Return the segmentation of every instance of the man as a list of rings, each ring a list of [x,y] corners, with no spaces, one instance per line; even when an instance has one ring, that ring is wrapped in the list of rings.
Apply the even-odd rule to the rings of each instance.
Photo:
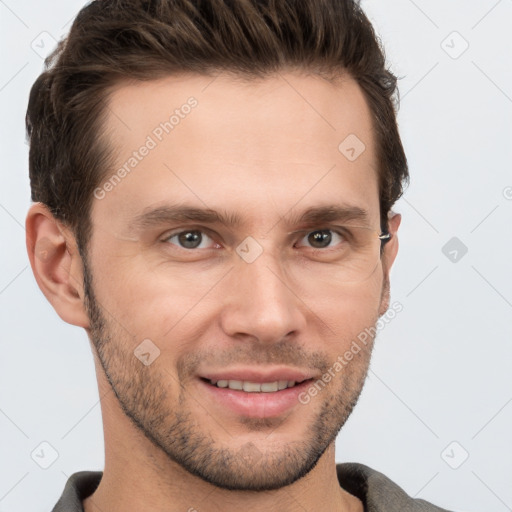
[[[79,13],[66,40],[61,42],[31,91],[27,115],[33,205],[27,217],[27,245],[33,271],[40,288],[64,321],[85,328],[91,341],[101,400],[105,441],[105,471],[73,474],[53,511],[275,511],[310,510],[349,511],[444,510],[420,500],[414,500],[382,474],[358,463],[335,464],[334,439],[356,404],[366,377],[374,339],[354,345],[361,332],[369,332],[389,306],[389,272],[397,253],[400,216],[390,211],[408,177],[407,164],[397,129],[393,101],[396,86],[370,24],[356,2],[344,0],[209,0],[104,0],[91,2]]]

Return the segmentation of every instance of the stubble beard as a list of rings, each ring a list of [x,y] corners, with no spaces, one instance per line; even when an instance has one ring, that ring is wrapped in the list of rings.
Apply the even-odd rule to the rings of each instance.
[[[331,383],[331,387],[337,383],[337,392],[324,388],[311,403],[322,400],[321,406],[310,426],[304,430],[305,434],[303,439],[272,445],[272,449],[259,447],[257,443],[249,441],[236,448],[232,447],[237,441],[222,444],[201,426],[201,418],[194,418],[188,407],[192,401],[183,383],[172,383],[175,390],[179,389],[177,400],[168,394],[172,385],[162,386],[170,380],[157,365],[144,366],[126,346],[131,346],[130,337],[112,321],[108,322],[93,292],[91,271],[83,260],[85,302],[90,321],[89,335],[106,377],[124,413],[138,430],[171,460],[190,473],[219,488],[240,491],[268,491],[290,485],[310,472],[330,445],[350,415],[360,396],[367,374],[373,343],[369,343],[357,356],[361,359],[355,364],[349,364]],[[240,421],[246,428],[257,433],[266,430],[270,438],[274,432],[286,431],[286,417],[278,420],[244,418]],[[324,371],[331,365],[324,357],[323,361],[315,363],[317,368],[323,367]]]

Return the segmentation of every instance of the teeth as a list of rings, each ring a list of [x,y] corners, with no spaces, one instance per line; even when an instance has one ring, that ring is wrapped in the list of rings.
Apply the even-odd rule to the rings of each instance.
[[[246,392],[274,392],[295,386],[296,382],[294,381],[278,381],[262,383],[257,383],[248,381],[232,380],[210,380],[211,384],[221,388],[227,388],[235,390],[242,390]]]
[[[243,390],[246,392],[260,392],[261,390],[261,384],[244,381],[243,384]]]
[[[274,392],[278,390],[278,382],[276,381],[277,382],[267,383],[262,383],[261,386],[261,391],[264,392]]]
[[[234,380],[230,380],[228,385],[229,388],[235,390],[243,390],[243,382],[241,381]]]

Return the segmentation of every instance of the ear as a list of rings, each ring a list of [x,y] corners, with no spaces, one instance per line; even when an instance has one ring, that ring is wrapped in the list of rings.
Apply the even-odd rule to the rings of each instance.
[[[73,235],[70,230],[54,217],[47,207],[41,203],[35,203],[30,207],[26,220],[26,244],[32,270],[38,285],[61,319],[71,324],[86,328],[90,326],[84,303],[83,282],[83,270],[81,258]]]
[[[381,297],[381,301],[379,309],[379,315],[382,316],[386,312],[389,307],[390,297],[390,280],[389,278],[390,270],[395,260],[399,246],[397,233],[401,222],[401,215],[390,211],[388,218],[389,232],[391,234],[391,238],[384,246],[382,257],[383,279],[383,284]]]

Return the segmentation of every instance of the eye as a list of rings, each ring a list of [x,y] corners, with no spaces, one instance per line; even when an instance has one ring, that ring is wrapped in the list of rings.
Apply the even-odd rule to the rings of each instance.
[[[210,248],[208,244],[212,244],[218,245],[203,231],[195,229],[191,229],[172,234],[170,235],[163,240],[184,249],[203,249]]]
[[[309,232],[302,240],[307,240],[311,247],[315,249],[319,249],[328,248],[331,246],[331,242],[334,242],[334,246],[337,243],[343,242],[345,239],[341,234],[329,229],[323,230],[317,230]]]

